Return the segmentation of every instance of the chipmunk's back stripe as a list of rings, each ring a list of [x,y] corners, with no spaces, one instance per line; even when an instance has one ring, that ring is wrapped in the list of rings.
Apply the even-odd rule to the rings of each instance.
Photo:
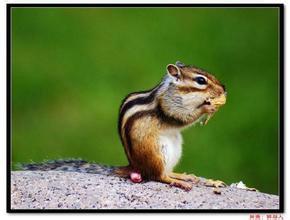
[[[156,110],[154,109],[150,109],[152,110],[141,111],[136,113],[130,117],[128,119],[126,122],[124,127],[125,131],[124,134],[125,132],[126,145],[129,151],[130,156],[132,153],[132,143],[130,135],[133,125],[136,120],[141,118],[147,116],[151,115],[152,116],[156,115]]]
[[[135,95],[137,99],[139,96],[137,95],[144,95],[144,96],[148,95],[149,95],[150,92],[156,89],[161,85],[159,83],[158,85],[149,90],[140,91],[136,92],[129,93],[122,101],[120,106],[119,111],[119,113],[127,102],[132,100],[136,98],[134,97]],[[140,96],[142,97],[144,97],[142,96]]]
[[[152,90],[149,91],[139,92],[132,93],[127,96],[126,97],[122,103],[121,107],[120,105],[120,109],[119,113],[120,112],[123,106],[130,101],[137,98],[148,96],[149,94]]]
[[[167,115],[164,112],[161,106],[159,104],[156,108],[144,111],[136,112],[135,114],[128,118],[125,124],[124,129],[125,132],[124,132],[126,144],[127,147],[131,156],[132,152],[132,143],[130,135],[131,134],[131,130],[135,122],[139,119],[143,117],[147,117],[149,116],[153,117],[160,118],[164,123],[169,125],[178,127],[186,125],[186,123],[181,120],[175,118]]]
[[[135,95],[137,99],[138,97],[139,99],[138,95],[145,95],[143,96],[149,95],[149,93],[156,89],[158,89],[161,85],[159,84],[157,85],[151,89],[142,91],[134,92],[130,93],[122,100],[119,111],[120,112],[122,108],[123,108],[126,103],[127,102],[132,100],[136,98],[134,97]]]
[[[162,83],[158,85],[151,90],[148,90],[153,92],[149,93],[146,91],[144,92],[149,94],[146,96],[138,97],[135,99],[133,99],[124,104],[124,106],[122,103],[119,115],[118,126],[118,131],[121,138],[122,139],[121,131],[122,123],[123,118],[126,112],[131,108],[136,105],[141,105],[148,104],[153,101],[158,90],[162,85]],[[135,94],[141,94],[142,92],[138,93],[132,93]],[[124,103],[126,100],[126,99],[122,102]],[[130,94],[129,96],[126,97],[130,97]]]
[[[130,101],[137,98],[146,96],[150,93],[147,91],[143,91],[145,92],[134,92],[127,95],[123,100],[120,106],[119,112],[120,112],[125,104]]]

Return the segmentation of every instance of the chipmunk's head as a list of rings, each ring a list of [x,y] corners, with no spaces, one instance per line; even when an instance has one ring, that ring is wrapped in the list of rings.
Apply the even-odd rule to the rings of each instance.
[[[225,86],[220,83],[214,76],[205,71],[193,66],[188,66],[178,61],[176,64],[171,64],[167,65],[167,77],[170,81],[167,94],[165,97],[166,102],[171,103],[176,103],[176,110],[178,110],[177,107],[179,106],[186,110],[190,111],[207,104],[211,104],[220,105],[224,104],[225,100],[226,94]],[[223,98],[223,102],[213,101],[219,99],[219,96]],[[165,102],[165,106],[169,105]]]

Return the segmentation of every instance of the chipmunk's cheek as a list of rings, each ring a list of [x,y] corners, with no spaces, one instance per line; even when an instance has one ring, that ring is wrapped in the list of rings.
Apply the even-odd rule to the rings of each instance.
[[[131,172],[130,177],[131,181],[135,183],[139,183],[142,182],[142,177],[140,173],[138,172]]]

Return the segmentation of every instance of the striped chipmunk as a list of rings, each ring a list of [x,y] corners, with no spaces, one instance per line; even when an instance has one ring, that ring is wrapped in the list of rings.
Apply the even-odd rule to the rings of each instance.
[[[206,124],[210,118],[226,101],[226,95],[225,86],[220,83],[214,76],[203,70],[193,66],[186,65],[178,61],[174,64],[167,65],[166,69],[167,73],[159,84],[151,90],[131,93],[123,101],[120,107],[119,114],[118,128],[120,137],[125,150],[129,165],[125,167],[121,167],[115,170],[116,174],[123,177],[129,177],[134,182],[139,182],[143,179],[153,180],[179,187],[189,191],[192,187],[191,182],[196,183],[199,179],[193,175],[183,174],[173,172],[173,169],[180,159],[182,152],[182,137],[180,132],[184,129],[197,122],[202,124]],[[225,185],[222,181],[218,181],[209,180],[208,185],[217,187]]]

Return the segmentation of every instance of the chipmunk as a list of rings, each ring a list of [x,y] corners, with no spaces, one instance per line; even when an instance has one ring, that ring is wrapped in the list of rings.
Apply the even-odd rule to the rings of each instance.
[[[123,145],[129,162],[129,166],[121,167],[107,166],[89,162],[79,159],[65,159],[45,161],[40,163],[17,164],[18,169],[22,170],[39,171],[49,171],[53,170],[60,171],[77,172],[108,175],[116,175],[122,177],[129,177],[134,182],[140,182],[143,178],[158,181],[182,188],[186,190],[190,190],[192,186],[188,181],[196,182],[199,179],[193,175],[174,173],[173,169],[180,159],[182,150],[182,138],[180,132],[185,128],[197,122],[207,123],[212,116],[226,101],[226,94],[225,87],[212,75],[205,71],[193,66],[187,66],[179,61],[174,64],[169,64],[166,69],[167,73],[159,84],[151,90],[140,92],[131,93],[124,99],[120,107],[119,114],[118,128],[121,140]],[[204,185],[217,187],[225,185],[220,181],[208,180]]]
[[[166,68],[167,73],[159,84],[151,90],[131,93],[125,97],[120,107],[119,113],[118,128],[119,134],[129,162],[129,166],[117,168],[115,172],[118,176],[135,178],[136,182],[140,182],[142,178],[158,181],[182,188],[189,191],[193,187],[188,181],[195,181],[198,179],[193,175],[182,174],[173,172],[173,169],[180,159],[182,152],[182,141],[181,130],[205,118],[205,124],[221,105],[225,104],[226,98],[226,93],[225,86],[220,83],[214,76],[199,68],[192,66],[186,65],[178,61],[176,64],[169,64]],[[210,180],[213,186],[222,185],[221,181],[214,181]]]

